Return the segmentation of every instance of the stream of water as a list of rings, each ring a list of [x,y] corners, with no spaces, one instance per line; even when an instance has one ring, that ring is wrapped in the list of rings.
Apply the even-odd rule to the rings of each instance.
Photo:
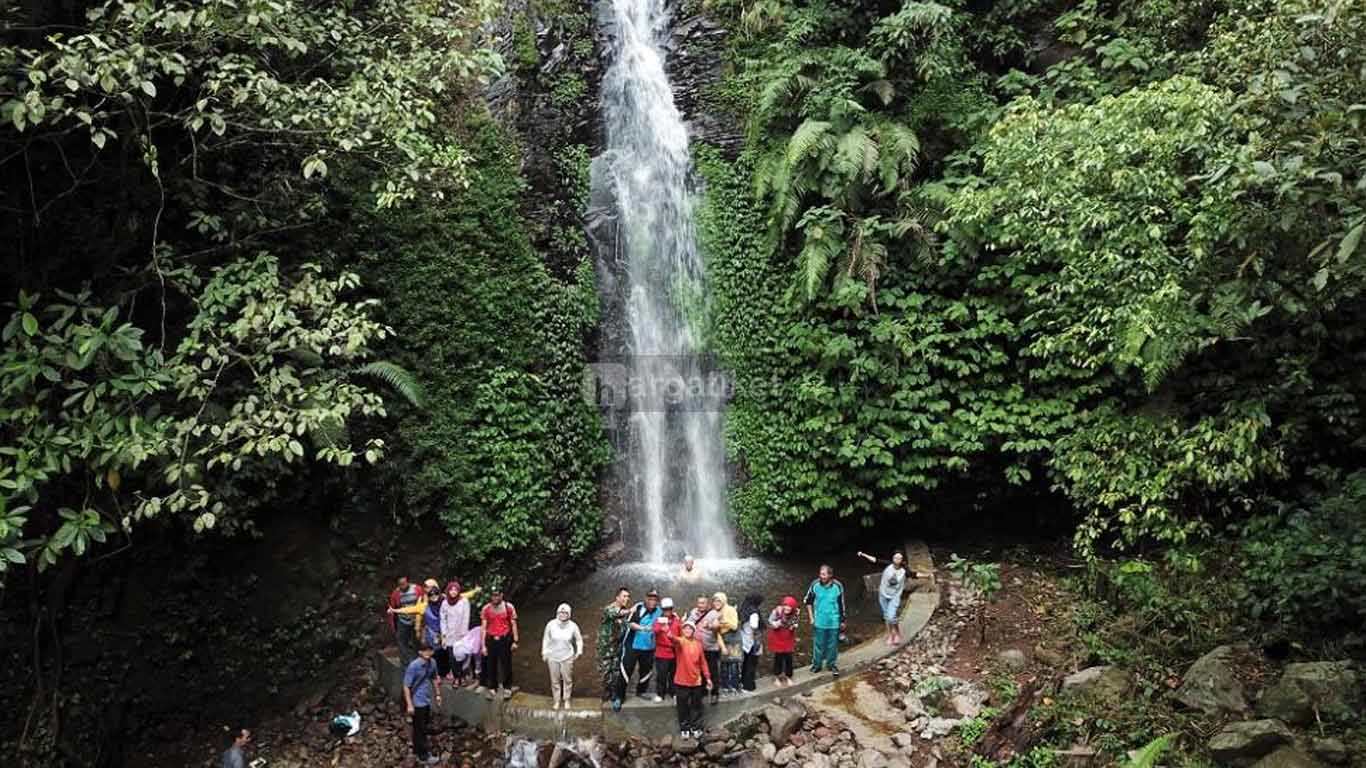
[[[629,383],[629,488],[626,496],[643,559],[656,564],[675,559],[684,552],[707,558],[731,558],[736,552],[726,510],[726,468],[722,431],[725,377],[705,359],[702,327],[708,314],[707,282],[694,228],[688,131],[675,104],[664,61],[671,14],[666,0],[600,0],[599,16],[611,41],[611,64],[604,77],[601,98],[607,148],[593,163],[594,198],[610,200],[615,222],[610,258],[626,273],[626,349],[622,350]]]

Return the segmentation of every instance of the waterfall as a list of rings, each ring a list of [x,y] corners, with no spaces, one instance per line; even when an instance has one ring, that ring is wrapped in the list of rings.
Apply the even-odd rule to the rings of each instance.
[[[626,327],[619,346],[627,379],[626,500],[645,559],[658,563],[685,551],[704,558],[733,557],[735,547],[726,512],[726,469],[722,436],[725,378],[705,357],[703,326],[709,314],[706,275],[696,240],[690,185],[691,167],[687,132],[664,67],[671,13],[666,0],[599,0],[599,18],[611,42],[611,63],[603,79],[601,99],[605,132],[605,152],[593,161],[593,204],[610,210],[613,224],[607,237],[595,237],[600,257],[611,263],[608,271],[625,274],[617,289]]]

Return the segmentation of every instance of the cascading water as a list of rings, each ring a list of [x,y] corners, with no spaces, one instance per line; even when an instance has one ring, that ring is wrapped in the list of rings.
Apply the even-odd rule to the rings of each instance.
[[[628,504],[637,524],[637,536],[646,560],[660,562],[682,549],[706,559],[734,556],[733,537],[726,514],[725,460],[721,433],[724,377],[704,361],[701,325],[707,316],[706,278],[695,235],[690,186],[691,167],[686,127],[675,103],[664,65],[671,11],[666,0],[600,0],[599,16],[612,42],[612,61],[601,86],[607,149],[593,163],[593,198],[610,208],[615,226],[607,238],[595,238],[618,270],[624,271],[625,359],[629,384],[626,395],[629,417]]]

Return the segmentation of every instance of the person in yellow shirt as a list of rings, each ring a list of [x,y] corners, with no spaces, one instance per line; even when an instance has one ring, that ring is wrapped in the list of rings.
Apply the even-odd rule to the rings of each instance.
[[[415,631],[418,638],[425,639],[424,625],[431,630],[436,642],[430,644],[435,648],[441,645],[441,633],[439,620],[434,621],[429,618],[428,607],[431,603],[439,608],[439,602],[444,599],[441,595],[439,583],[433,578],[429,578],[424,581],[424,591],[420,593],[417,601],[414,605],[398,608],[390,607],[387,613],[413,615],[415,620]],[[468,601],[478,595],[482,589],[478,585],[460,594]]]

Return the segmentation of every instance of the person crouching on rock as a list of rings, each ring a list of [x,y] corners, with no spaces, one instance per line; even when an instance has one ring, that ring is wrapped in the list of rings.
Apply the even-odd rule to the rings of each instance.
[[[442,701],[439,689],[435,684],[437,673],[436,665],[433,660],[434,648],[424,642],[418,646],[418,657],[411,662],[404,673],[404,697],[407,712],[411,718],[413,751],[418,761],[430,765],[439,763],[440,759],[430,754],[428,744],[428,731],[433,701],[439,707]]]
[[[794,670],[793,659],[796,642],[796,630],[800,614],[797,600],[793,596],[789,595],[784,597],[768,616],[768,641],[770,650],[774,657],[773,672],[778,686],[783,687],[790,685]]]
[[[682,634],[674,640],[674,687],[680,738],[697,739],[702,735],[703,707],[704,690],[712,685],[711,673],[700,641],[696,640],[696,624],[687,621],[682,628]]]

